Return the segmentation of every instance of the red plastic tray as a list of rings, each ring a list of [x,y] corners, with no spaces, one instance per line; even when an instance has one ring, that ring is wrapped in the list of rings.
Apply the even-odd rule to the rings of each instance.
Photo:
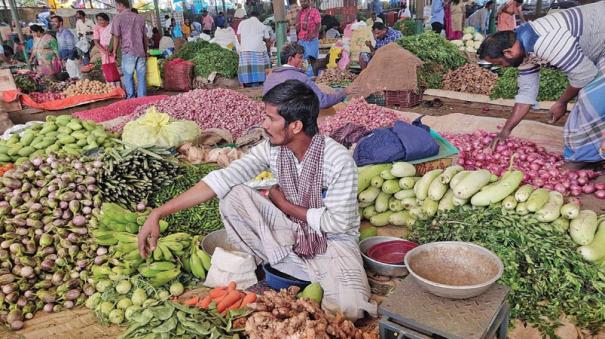
[[[377,244],[373,246],[368,250],[367,255],[371,258],[375,260],[383,263],[392,264],[403,264],[406,253],[419,245],[411,241],[403,240],[394,240]]]

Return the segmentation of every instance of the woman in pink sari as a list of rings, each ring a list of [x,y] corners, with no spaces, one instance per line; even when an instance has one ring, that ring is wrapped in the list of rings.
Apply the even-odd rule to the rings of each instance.
[[[119,73],[117,69],[115,55],[112,54],[110,47],[112,39],[112,32],[111,34],[112,27],[107,14],[103,13],[98,13],[96,16],[96,20],[97,24],[94,29],[93,34],[93,38],[95,45],[101,53],[101,59],[103,67],[103,72],[107,82],[112,84],[117,87],[120,85],[120,81],[115,79],[115,75],[107,74],[108,73],[107,69],[111,68],[115,72]],[[113,66],[109,65],[113,64]]]
[[[445,10],[445,18],[446,38],[449,40],[457,40],[462,39],[465,19],[465,7],[464,3],[460,0],[452,0],[447,3]]]

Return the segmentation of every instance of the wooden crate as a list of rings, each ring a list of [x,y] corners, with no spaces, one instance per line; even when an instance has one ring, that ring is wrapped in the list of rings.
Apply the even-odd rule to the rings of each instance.
[[[393,106],[405,108],[408,108],[416,106],[421,103],[422,99],[422,91],[385,91],[384,94],[385,98],[385,102],[387,106]]]

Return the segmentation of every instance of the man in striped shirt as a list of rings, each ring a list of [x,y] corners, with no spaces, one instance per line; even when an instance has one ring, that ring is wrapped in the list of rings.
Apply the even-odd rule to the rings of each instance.
[[[478,52],[481,59],[505,67],[511,66],[519,68],[518,86],[519,90],[513,112],[500,133],[497,142],[507,138],[513,129],[526,115],[532,106],[536,105],[539,86],[539,72],[541,65],[549,65],[559,69],[567,75],[570,84],[560,98],[550,109],[550,122],[554,123],[566,113],[567,104],[573,99],[577,97],[576,103],[565,125],[564,134],[565,145],[564,156],[568,161],[579,162],[597,162],[603,160],[598,151],[605,127],[605,33],[605,1],[595,3],[558,12],[519,26],[515,31],[502,31],[486,38]]]
[[[210,173],[191,189],[152,211],[138,236],[140,254],[145,258],[156,247],[159,231],[159,220],[168,215],[204,202],[216,196],[220,199],[220,210],[230,241],[237,247],[253,256],[258,264],[270,264],[272,268],[299,279],[320,283],[325,292],[321,307],[329,311],[339,311],[352,321],[362,317],[365,311],[375,315],[376,305],[368,301],[371,294],[357,242],[360,224],[357,201],[357,166],[345,148],[330,138],[320,134],[318,128],[319,100],[311,89],[298,80],[288,80],[268,91],[263,97],[266,107],[266,117],[262,126],[269,138],[249,151],[243,158],[232,163],[227,168]],[[278,179],[279,185],[272,187],[267,198],[243,184],[269,168]]]

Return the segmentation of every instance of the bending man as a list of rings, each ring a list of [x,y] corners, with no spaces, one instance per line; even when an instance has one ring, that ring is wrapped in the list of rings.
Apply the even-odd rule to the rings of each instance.
[[[204,202],[216,196],[220,199],[220,211],[230,241],[240,249],[254,256],[257,264],[268,263],[274,268],[296,278],[320,283],[324,291],[323,308],[329,311],[340,311],[348,318],[354,320],[362,317],[364,311],[375,314],[376,306],[369,302],[370,290],[357,243],[360,223],[357,204],[357,166],[345,148],[333,140],[320,134],[317,123],[320,103],[313,91],[300,81],[290,80],[271,89],[263,97],[267,114],[262,125],[268,136],[268,140],[251,149],[249,154],[224,169],[211,172],[194,187],[151,212],[138,236],[139,252],[146,258],[156,246],[159,233],[159,220],[168,215]],[[243,184],[267,168],[272,170],[280,184],[270,188],[268,199]]]
[[[567,105],[572,99],[578,97],[564,127],[564,157],[567,161],[578,162],[597,162],[604,159],[598,153],[605,127],[605,21],[602,17],[605,12],[605,1],[595,3],[577,7],[545,16],[520,26],[514,31],[502,31],[486,38],[478,51],[480,58],[504,67],[519,67],[518,85],[519,89],[512,115],[501,130],[497,142],[505,139],[527,114],[532,106],[537,104],[536,100],[539,88],[539,73],[541,64],[550,64],[566,74],[570,84],[560,98],[550,109],[550,122],[554,123],[565,114]]]

